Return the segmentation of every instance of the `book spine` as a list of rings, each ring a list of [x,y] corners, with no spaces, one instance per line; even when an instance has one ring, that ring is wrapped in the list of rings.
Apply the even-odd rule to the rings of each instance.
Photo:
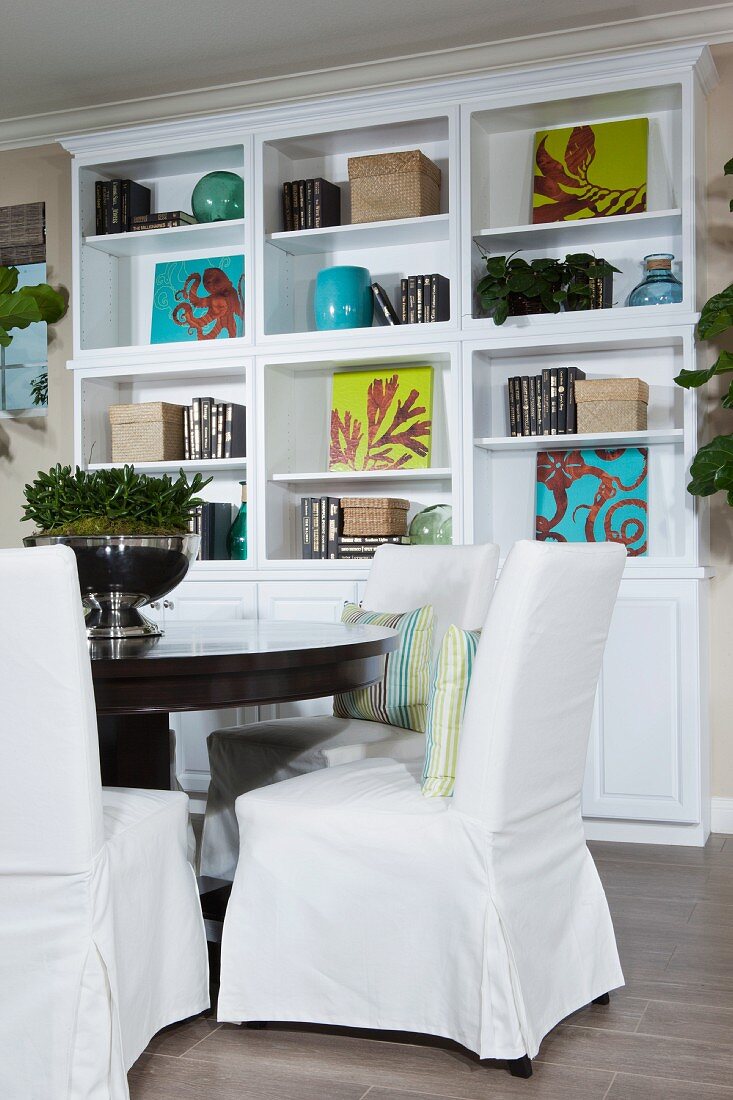
[[[320,514],[320,498],[313,497],[311,501],[312,531],[312,558],[317,559],[321,559],[321,537]]]
[[[423,277],[419,274],[416,278],[416,323],[424,323],[424,290]]]
[[[520,379],[521,411],[521,432],[522,436],[531,436],[530,416],[529,393],[529,378],[523,375]]]
[[[211,457],[211,398],[201,398],[201,458],[206,459]]]
[[[309,178],[306,182],[306,229],[313,229],[315,224],[314,217],[314,180]]]
[[[224,458],[232,458],[232,433],[233,407],[232,403],[226,403],[225,412],[225,428],[224,451]]]
[[[302,552],[302,558],[308,560],[312,559],[312,532],[311,497],[303,497],[301,500],[301,530]]]
[[[521,436],[522,432],[521,409],[521,393],[520,380],[519,376],[515,376],[511,381],[512,399],[514,407],[514,415],[517,428],[517,435]]]
[[[559,367],[557,373],[557,434],[567,434],[567,399],[568,371],[567,367]]]
[[[136,232],[144,232],[150,230],[170,228],[179,228],[186,225],[195,224],[181,219],[177,217],[170,217],[161,219],[157,221],[147,221],[143,223],[133,224],[129,227],[129,231]]]
[[[299,180],[297,184],[298,188],[298,230],[306,229],[306,185],[305,180]]]
[[[120,231],[127,232],[130,227],[130,180],[120,180]]]
[[[402,278],[400,282],[401,321],[404,325],[408,323],[408,278]]]
[[[450,320],[450,280],[441,274],[436,273],[431,276],[431,321],[436,321],[441,322]]]
[[[224,403],[217,403],[217,439],[218,443],[217,450],[217,458],[223,459],[225,455],[225,438],[226,416],[226,407]]]
[[[106,233],[104,202],[104,181],[99,180],[95,182],[95,235],[102,235]]]
[[[537,434],[542,436],[542,378],[540,374],[534,377],[535,396],[537,412]]]
[[[416,323],[417,319],[417,283],[416,276],[408,276],[408,324]]]
[[[199,460],[202,458],[201,444],[201,398],[194,398],[192,402],[192,420],[193,434],[192,459]]]
[[[554,435],[558,434],[557,406],[557,369],[550,369],[550,435]]]
[[[404,545],[409,544],[409,538],[402,536],[339,536],[338,543],[339,547],[377,546],[389,543],[390,544]]]
[[[438,280],[437,275],[434,274],[430,276],[430,322],[433,323],[438,320]]]
[[[320,496],[319,518],[320,536],[319,542],[320,548],[320,557],[325,560],[328,555],[328,524],[329,498],[326,496]]]
[[[514,378],[510,377],[507,382],[508,412],[509,432],[512,437],[516,437],[519,434],[517,428],[516,413],[514,401]]]
[[[198,224],[195,218],[191,215],[183,211],[177,210],[159,211],[152,213],[133,215],[130,220],[131,226],[144,225],[161,221],[175,221],[181,224]]]
[[[289,181],[283,184],[283,225],[284,231],[292,231],[293,227],[293,214],[292,185]]]
[[[550,376],[550,368],[544,368],[541,375],[542,407],[541,435],[549,435],[551,427],[550,422],[550,387],[551,383]]]
[[[377,283],[373,283],[371,288],[377,307],[388,325],[398,325],[400,321],[385,290]]]
[[[577,367],[568,367],[567,417],[567,433],[572,434],[577,434],[577,403],[575,393],[575,385],[576,379],[585,379],[585,372]]]
[[[341,518],[340,497],[328,497],[327,548],[327,552],[326,556],[330,559],[336,559],[338,555],[339,538],[341,525]]]
[[[530,429],[530,436],[536,436],[539,434],[538,429],[538,425],[535,380],[534,377],[528,377],[527,382]]]
[[[109,221],[108,232],[113,233],[121,232],[120,213],[121,215],[120,198],[121,180],[117,179],[111,181],[110,188]]]
[[[183,410],[184,443],[184,460],[191,460],[190,439],[190,415],[191,411],[189,406],[185,406]]]
[[[210,457],[217,458],[218,454],[218,420],[217,411],[218,407],[217,403],[212,401],[211,406],[210,418],[211,422]]]

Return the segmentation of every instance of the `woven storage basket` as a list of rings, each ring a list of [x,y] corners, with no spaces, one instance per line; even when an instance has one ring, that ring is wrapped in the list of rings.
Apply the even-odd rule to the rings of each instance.
[[[649,388],[647,383],[637,378],[614,378],[616,379],[575,380],[575,396],[577,404],[577,433],[634,431],[647,429],[647,409],[649,397]]]
[[[149,462],[182,460],[184,456],[183,406],[162,402],[145,402],[133,404],[111,406],[108,410],[112,437],[112,462]]]
[[[343,512],[343,534],[347,536],[403,536],[407,534],[407,515],[409,507],[409,501],[398,498],[341,498],[341,505]]]
[[[351,222],[357,223],[435,215],[440,212],[440,193],[441,171],[433,162],[418,150],[403,152],[348,158],[348,169],[351,191]]]

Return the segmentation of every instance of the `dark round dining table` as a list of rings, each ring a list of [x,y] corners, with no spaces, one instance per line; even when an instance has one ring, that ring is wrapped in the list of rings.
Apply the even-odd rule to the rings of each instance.
[[[248,620],[232,622],[184,622],[167,625],[164,635],[151,638],[89,641],[99,735],[103,785],[166,789],[171,786],[171,755],[169,716],[171,712],[210,710],[317,698],[367,686],[382,679],[386,655],[397,647],[398,637],[393,631],[377,627],[338,624]]]

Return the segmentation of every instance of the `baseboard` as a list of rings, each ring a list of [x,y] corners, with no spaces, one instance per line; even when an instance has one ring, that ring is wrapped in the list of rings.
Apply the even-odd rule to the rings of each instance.
[[[733,834],[733,798],[717,797],[713,797],[711,801],[711,830],[716,833]]]
[[[704,824],[669,824],[653,822],[631,821],[604,819],[584,819],[584,827],[587,840],[624,842],[625,843],[653,844],[702,847],[706,844],[707,834]],[[731,804],[733,811],[733,800],[728,800]],[[714,827],[714,831],[723,831]]]

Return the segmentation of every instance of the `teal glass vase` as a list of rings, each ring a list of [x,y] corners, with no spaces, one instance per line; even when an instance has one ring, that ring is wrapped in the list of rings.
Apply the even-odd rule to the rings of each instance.
[[[359,328],[371,326],[373,318],[373,295],[371,289],[371,276],[366,268],[355,266],[344,265],[325,268],[317,273],[314,302],[315,325],[317,330],[325,330]]]
[[[244,186],[242,178],[235,173],[227,171],[216,171],[207,174],[200,179],[194,188],[191,199],[193,213],[198,222],[206,223],[244,218]]]
[[[227,550],[230,560],[246,560],[248,555],[247,528],[247,494],[246,481],[242,481],[242,501],[237,515],[229,531],[227,539]]]
[[[671,253],[649,254],[644,258],[646,274],[643,280],[631,293],[628,300],[628,306],[635,306],[671,304],[682,302],[683,290],[681,282],[673,275],[671,267],[674,257]]]
[[[425,508],[414,517],[410,525],[409,532],[410,543],[414,545],[429,545],[450,543],[452,539],[452,510],[450,505],[444,504],[437,504]]]

